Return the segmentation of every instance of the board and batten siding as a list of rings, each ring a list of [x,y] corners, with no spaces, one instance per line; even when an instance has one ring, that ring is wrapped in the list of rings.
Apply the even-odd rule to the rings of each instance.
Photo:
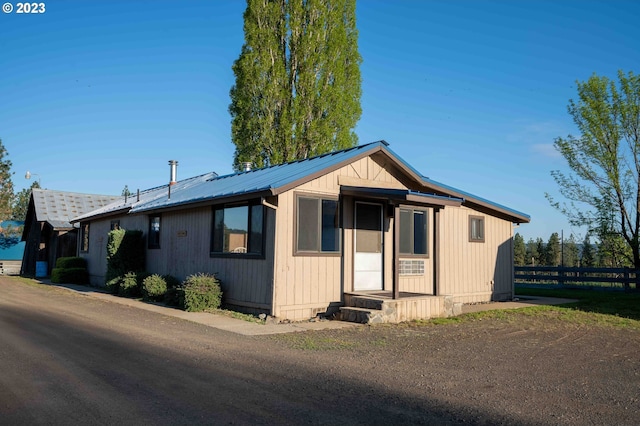
[[[470,303],[485,302],[493,300],[510,300],[513,296],[513,272],[512,239],[513,228],[511,222],[482,213],[466,207],[443,209],[441,213],[440,249],[439,254],[440,263],[439,295],[453,295],[455,302]],[[469,216],[480,216],[484,218],[484,242],[469,242]]]
[[[407,189],[393,174],[382,165],[370,157],[365,157],[279,195],[275,243],[276,248],[274,278],[275,283],[274,296],[274,315],[293,320],[300,320],[312,317],[342,303],[342,292],[353,291],[353,239],[354,197],[342,197],[343,228],[342,237],[343,259],[340,255],[294,256],[295,232],[295,211],[296,193],[317,196],[339,197],[341,185],[378,187]],[[387,216],[385,208],[384,261],[384,288],[391,291],[393,272],[393,219]],[[421,281],[417,276],[411,278],[410,288],[422,288],[431,286],[431,275]],[[401,291],[410,291],[401,287]]]
[[[201,273],[213,273],[220,279],[225,303],[268,312],[272,312],[273,247],[275,214],[272,209],[265,207],[266,218],[264,231],[265,241],[264,247],[265,253],[264,259],[236,257],[210,257],[210,248],[213,208],[211,206],[161,213],[160,249],[146,249],[146,270],[151,273],[172,275],[181,280],[192,274]],[[113,217],[91,222],[89,236],[89,252],[79,254],[87,259],[92,285],[104,285],[106,270],[106,246],[112,220],[120,220],[120,227],[129,230],[141,230],[147,235],[149,223],[149,214],[139,214]]]
[[[223,303],[271,312],[272,308],[271,304],[273,269],[273,242],[275,219],[275,213],[271,208],[265,207],[266,218],[263,233],[265,238],[264,251],[264,258],[258,259],[231,255],[223,257],[210,256],[213,208],[208,206],[199,208],[163,213],[161,217],[160,248],[147,250],[147,270],[163,274],[170,274],[182,280],[189,275],[197,273],[207,273],[214,274],[220,279],[223,292]]]

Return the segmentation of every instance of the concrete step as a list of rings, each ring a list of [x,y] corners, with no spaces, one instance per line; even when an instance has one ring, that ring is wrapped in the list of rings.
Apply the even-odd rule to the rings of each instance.
[[[384,300],[363,296],[354,296],[352,295],[349,299],[349,306],[360,308],[373,309],[378,310],[382,310],[383,306]]]
[[[340,317],[342,321],[355,322],[355,323],[370,324],[383,323],[388,322],[382,310],[354,307],[340,307]]]

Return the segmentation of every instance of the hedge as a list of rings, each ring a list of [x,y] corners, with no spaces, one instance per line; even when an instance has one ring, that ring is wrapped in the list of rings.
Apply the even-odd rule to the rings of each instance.
[[[61,257],[56,260],[55,268],[87,268],[87,263],[85,258],[79,257]]]
[[[53,268],[51,275],[51,282],[56,283],[81,284],[89,284],[89,276],[86,268]]]

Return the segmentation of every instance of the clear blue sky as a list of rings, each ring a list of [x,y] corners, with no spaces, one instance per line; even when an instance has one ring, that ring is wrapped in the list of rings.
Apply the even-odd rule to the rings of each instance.
[[[593,73],[615,78],[617,70],[640,72],[640,1],[388,1],[360,0],[356,9],[362,67],[362,117],[356,129],[361,143],[384,139],[396,153],[431,178],[529,214],[533,222],[518,229],[526,239],[539,236],[546,240],[552,232],[577,233],[546,201],[544,192],[558,193],[549,171],[566,167],[552,148],[553,139],[576,131],[566,108],[569,99],[576,97],[575,80],[586,81]],[[231,66],[242,48],[244,1],[124,1],[110,0],[74,1],[48,0],[44,15],[0,14],[0,135],[13,163],[14,181],[17,191],[31,184],[23,176],[28,169],[48,189],[88,193],[119,194],[126,184],[133,191],[161,185],[169,181],[168,159],[179,159],[178,178],[184,178],[211,171],[230,173],[234,148],[230,140],[229,91],[234,82]]]

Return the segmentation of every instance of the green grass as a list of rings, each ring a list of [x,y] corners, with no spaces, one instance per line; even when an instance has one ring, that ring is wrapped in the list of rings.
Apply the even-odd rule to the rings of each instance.
[[[586,312],[602,314],[635,320],[640,320],[640,292],[627,292],[613,291],[591,290],[556,289],[523,288],[516,291],[520,295],[527,296],[525,295],[578,299],[577,303],[559,306]]]

